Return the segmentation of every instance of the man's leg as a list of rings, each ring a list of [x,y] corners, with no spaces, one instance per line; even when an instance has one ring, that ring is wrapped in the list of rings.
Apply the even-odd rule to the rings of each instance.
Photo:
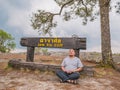
[[[56,71],[56,75],[64,82],[68,80],[69,80],[69,78],[67,74],[68,73],[63,72],[65,71],[60,70],[58,71]]]
[[[69,77],[70,80],[75,80],[79,78],[80,77],[80,73],[76,72],[75,72],[69,75]]]

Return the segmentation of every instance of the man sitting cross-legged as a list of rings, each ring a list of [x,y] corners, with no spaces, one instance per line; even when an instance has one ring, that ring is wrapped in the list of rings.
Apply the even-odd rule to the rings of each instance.
[[[77,57],[75,57],[75,53],[74,49],[70,49],[69,52],[69,56],[68,56],[62,61],[61,68],[63,70],[56,71],[56,75],[63,81],[61,82],[67,82],[76,84],[77,83],[76,80],[80,77],[80,73],[79,73],[82,69],[83,65],[79,58]]]

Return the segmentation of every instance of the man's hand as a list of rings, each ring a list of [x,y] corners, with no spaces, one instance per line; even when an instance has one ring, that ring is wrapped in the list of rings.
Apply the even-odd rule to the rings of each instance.
[[[81,67],[74,70],[73,70],[64,71],[70,74],[71,73],[75,72],[79,72],[83,69]]]
[[[70,74],[74,72],[75,71],[69,70],[65,72],[68,73]]]
[[[65,69],[62,65],[61,69],[65,72],[70,74],[71,73],[76,72],[80,72],[82,69],[82,67],[80,67],[74,70],[65,70]]]

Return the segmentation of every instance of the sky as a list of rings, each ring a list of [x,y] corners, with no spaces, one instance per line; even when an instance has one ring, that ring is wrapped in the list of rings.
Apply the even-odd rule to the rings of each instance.
[[[37,12],[37,10],[44,10],[54,12],[58,12],[60,8],[54,1],[55,0],[0,0],[0,29],[1,29],[9,33],[15,38],[16,48],[14,51],[14,52],[18,52],[26,50],[26,47],[22,47],[20,44],[20,39],[23,37],[40,37],[40,36],[37,31],[38,30],[33,30],[32,26],[31,28],[31,24],[30,20],[32,16],[32,12],[33,13]],[[52,30],[53,37],[70,37],[74,34],[75,34],[80,37],[86,37],[87,39],[87,49],[82,51],[98,52],[101,52],[101,38],[100,25],[100,21],[99,17],[93,22],[88,22],[88,24],[84,26],[82,24],[81,19],[71,20],[68,22],[62,20],[61,16],[58,16],[55,18],[58,23],[57,27]],[[120,23],[119,25],[120,19],[120,15],[119,15],[115,13],[115,9],[113,9],[110,13],[110,22],[111,40],[112,52],[115,53],[120,53]],[[119,1],[117,0],[113,1],[112,6],[114,5],[115,1]]]

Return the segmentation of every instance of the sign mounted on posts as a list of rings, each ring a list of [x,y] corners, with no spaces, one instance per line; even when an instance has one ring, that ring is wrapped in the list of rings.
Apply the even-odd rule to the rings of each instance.
[[[29,38],[21,38],[20,44],[23,46],[32,47],[39,47],[54,48],[59,48],[72,49],[70,48],[77,49],[86,49],[86,38],[73,38],[75,37],[71,38],[56,38],[58,37],[54,38],[46,37],[35,38],[31,38],[27,37]]]
[[[34,55],[34,49],[35,47],[39,47],[54,48],[59,48],[70,49],[74,49],[76,53],[76,56],[79,57],[79,49],[86,49],[86,38],[72,37],[73,38],[58,37],[23,37],[25,38],[21,38],[20,44],[23,46],[26,46],[27,48],[27,59],[25,60],[29,61],[33,61]]]

